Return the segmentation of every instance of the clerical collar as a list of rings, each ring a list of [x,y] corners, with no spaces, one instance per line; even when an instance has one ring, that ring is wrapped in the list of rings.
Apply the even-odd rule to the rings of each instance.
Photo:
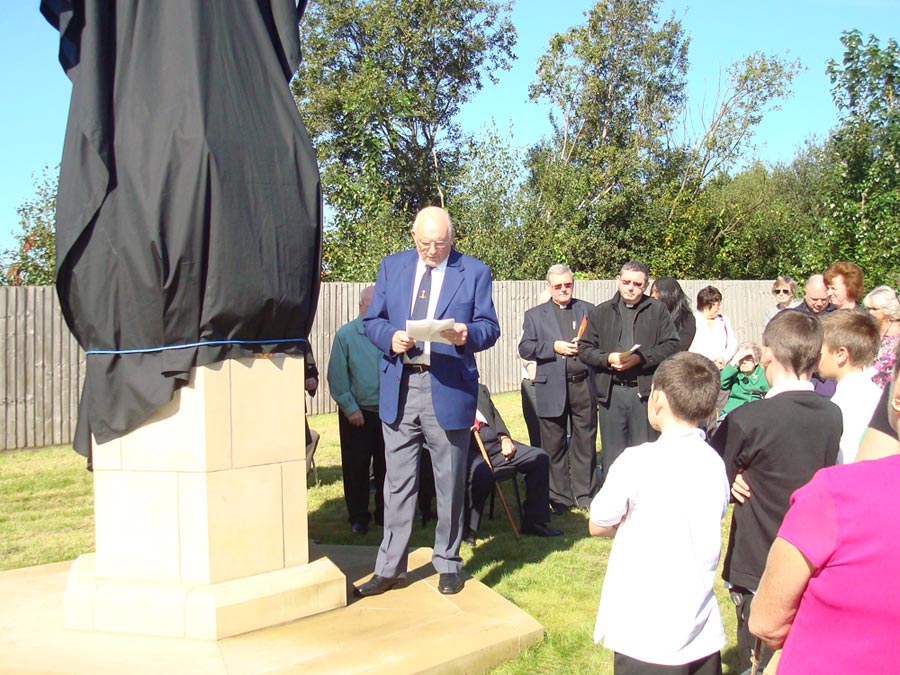
[[[558,308],[563,310],[568,309],[572,302],[571,299],[566,305],[562,305],[551,299],[551,302]]]

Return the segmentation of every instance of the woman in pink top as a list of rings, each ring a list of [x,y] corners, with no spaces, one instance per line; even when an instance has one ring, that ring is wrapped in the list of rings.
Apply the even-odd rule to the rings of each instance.
[[[900,511],[897,507],[897,495],[900,490],[900,454],[879,459],[821,469],[807,485],[797,490],[768,557],[766,568],[753,603],[749,624],[750,630],[774,649],[783,648],[777,675],[866,673],[872,675],[900,672],[900,536]],[[896,430],[900,413],[900,389],[895,366],[893,389],[888,408],[892,427]]]

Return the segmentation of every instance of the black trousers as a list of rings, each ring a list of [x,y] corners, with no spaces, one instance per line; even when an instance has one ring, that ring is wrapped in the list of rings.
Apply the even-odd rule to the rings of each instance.
[[[596,443],[597,423],[596,404],[587,378],[579,382],[567,384],[567,399],[563,414],[558,417],[539,417],[542,446],[550,457],[550,500],[565,507],[589,507],[591,499],[598,489],[596,470]],[[571,428],[571,439],[567,440],[567,432]]]
[[[529,445],[535,447],[543,447],[541,440],[539,419],[537,413],[537,409],[536,394],[534,382],[526,378],[523,378],[520,386],[522,411],[529,437]]]
[[[647,418],[647,400],[640,398],[638,387],[626,387],[613,384],[607,401],[599,403],[598,407],[601,439],[601,462],[602,474],[601,481],[605,481],[610,467],[626,448],[657,439],[659,434],[651,427]]]
[[[516,473],[523,473],[525,485],[525,497],[522,505],[524,521],[523,525],[535,523],[548,523],[550,519],[549,496],[549,458],[545,450],[515,442],[516,452],[509,461],[499,453],[490,453],[490,458],[494,468],[493,473],[481,456],[480,450],[470,448],[468,457],[466,515],[465,522],[469,529],[475,531],[479,530],[486,500],[490,495],[495,479],[502,479]]]
[[[721,657],[719,651],[710,655],[687,664],[673,666],[648,663],[618,653],[614,654],[614,675],[722,675]]]
[[[385,455],[382,425],[377,412],[362,410],[365,425],[358,427],[350,424],[343,412],[339,412],[339,433],[341,448],[341,460],[345,502],[351,523],[368,524],[372,516],[369,510],[369,487],[370,463],[373,469],[375,480],[375,508],[374,515],[376,522],[383,523],[384,498],[383,493],[385,474]]]
[[[739,664],[739,672],[743,673],[751,667],[751,650],[755,647],[756,637],[749,632],[749,620],[754,593],[742,587],[732,587],[731,592],[731,599],[735,605],[737,621],[737,644]],[[762,642],[759,656],[759,671],[761,674],[774,653]]]

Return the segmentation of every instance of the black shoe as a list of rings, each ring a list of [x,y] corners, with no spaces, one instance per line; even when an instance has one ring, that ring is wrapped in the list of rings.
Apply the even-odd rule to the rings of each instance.
[[[455,594],[461,591],[464,585],[464,581],[459,573],[440,573],[439,578],[438,589],[440,593],[448,595]]]
[[[521,532],[524,534],[528,534],[541,537],[552,537],[561,536],[565,533],[559,529],[551,527],[545,523],[529,523],[523,525]]]
[[[357,597],[366,597],[379,595],[393,588],[405,588],[408,580],[404,577],[397,577],[393,578],[380,576],[376,574],[368,581],[358,587],[354,587],[354,595]]]
[[[351,524],[351,531],[358,535],[364,535],[368,533],[368,525],[363,523],[356,522]]]
[[[551,502],[550,505],[551,510],[554,515],[564,515],[570,511],[570,507],[569,507],[558,502]]]
[[[477,531],[470,530],[465,533],[462,541],[467,544],[471,547],[475,548],[477,541]]]

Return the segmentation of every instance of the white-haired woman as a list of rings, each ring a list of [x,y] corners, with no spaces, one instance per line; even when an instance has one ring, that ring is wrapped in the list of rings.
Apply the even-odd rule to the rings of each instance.
[[[897,347],[900,340],[900,301],[894,289],[885,285],[877,287],[867,294],[863,300],[864,308],[876,319],[880,327],[881,341],[879,351],[874,363],[873,381],[883,389],[889,381],[895,360]]]

